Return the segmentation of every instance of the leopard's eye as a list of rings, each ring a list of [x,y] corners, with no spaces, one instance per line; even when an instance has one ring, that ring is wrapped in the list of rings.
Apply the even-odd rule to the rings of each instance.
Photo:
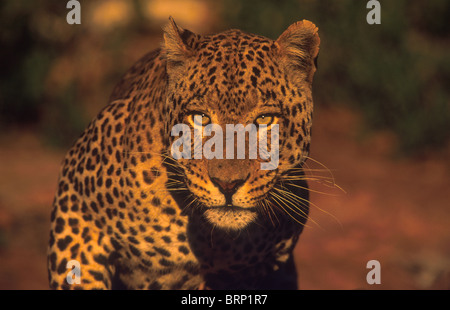
[[[204,126],[208,125],[211,121],[211,118],[207,115],[204,113],[199,112],[195,112],[189,115],[191,122],[199,126]]]
[[[268,115],[268,114],[266,115],[262,115],[258,116],[255,120],[255,124],[260,125],[269,125],[273,123],[275,118],[273,115]]]

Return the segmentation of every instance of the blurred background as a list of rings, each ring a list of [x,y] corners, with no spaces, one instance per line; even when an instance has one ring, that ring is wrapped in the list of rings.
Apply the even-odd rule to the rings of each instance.
[[[319,28],[321,47],[313,89],[315,108],[310,173],[332,177],[337,186],[311,182],[311,218],[295,251],[301,289],[450,289],[450,144],[450,22],[450,2],[445,0],[419,1],[381,1],[381,25],[368,25],[366,1],[260,0],[111,0],[81,1],[81,25],[69,25],[66,21],[66,1],[38,0],[2,0],[0,4],[0,81],[0,289],[47,289],[46,252],[50,212],[60,164],[66,151],[92,119],[106,103],[114,85],[131,65],[147,52],[160,46],[163,37],[161,29],[172,15],[179,25],[201,35],[236,28],[275,39],[293,22],[304,19],[312,20]],[[373,258],[381,263],[381,285],[368,285],[366,263]]]

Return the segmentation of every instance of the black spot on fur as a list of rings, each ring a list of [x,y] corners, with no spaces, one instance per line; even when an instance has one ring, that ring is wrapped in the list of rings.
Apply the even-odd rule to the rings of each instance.
[[[93,276],[96,281],[103,281],[104,279],[103,274],[99,272],[91,270],[87,271]]]
[[[164,256],[169,257],[171,256],[171,253],[170,252],[163,248],[154,246],[154,250],[158,252],[159,253]]]
[[[60,251],[64,251],[67,247],[73,240],[73,238],[72,237],[68,235],[63,239],[59,239],[57,242],[57,246]]]

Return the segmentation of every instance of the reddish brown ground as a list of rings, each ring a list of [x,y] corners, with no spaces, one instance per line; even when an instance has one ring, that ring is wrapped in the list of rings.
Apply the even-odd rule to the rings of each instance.
[[[419,159],[393,158],[395,139],[388,134],[379,133],[363,140],[358,138],[359,118],[348,110],[329,109],[316,111],[314,123],[311,157],[326,165],[333,173],[337,184],[346,191],[331,190],[314,182],[309,183],[312,189],[332,193],[336,196],[312,193],[311,200],[317,207],[312,206],[310,216],[318,225],[311,222],[304,231],[296,249],[297,261],[300,272],[300,288],[305,289],[450,289],[450,205],[448,192],[450,188],[450,165],[448,149],[440,154],[430,154]],[[365,278],[370,269],[366,269],[367,261],[377,259],[381,266],[381,285],[368,285]],[[321,212],[319,208],[329,213]]]
[[[333,172],[336,182],[346,193],[311,183],[312,190],[327,191],[327,195],[312,193],[311,219],[308,223],[296,249],[296,260],[300,270],[300,284],[302,289],[450,289],[450,234],[449,223],[450,215],[449,200],[450,176],[449,151],[428,155],[419,159],[395,159],[391,154],[395,140],[386,134],[378,134],[364,140],[358,137],[358,117],[349,111],[341,109],[321,109],[315,113],[314,131],[311,157],[325,165]],[[16,131],[0,135],[0,289],[47,289],[46,254],[50,208],[55,190],[58,171],[64,152],[48,149],[33,133]],[[374,258],[381,263],[381,285],[367,285],[366,280],[366,263]],[[320,165],[310,162],[310,168],[320,168]]]

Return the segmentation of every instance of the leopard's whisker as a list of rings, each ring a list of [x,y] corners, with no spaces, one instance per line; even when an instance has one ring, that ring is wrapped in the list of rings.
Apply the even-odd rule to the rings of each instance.
[[[269,209],[268,209],[264,199],[257,201],[257,203],[258,207],[265,213],[270,220],[273,226],[275,227],[275,224],[270,213]]]
[[[277,215],[271,206],[272,206],[272,204],[269,199],[264,198],[263,200],[262,200],[266,209],[268,213],[270,218],[272,219],[271,215],[269,214],[273,214],[274,217],[278,223],[279,225],[280,223],[280,222]]]
[[[275,189],[279,194],[288,199],[293,199],[302,206],[304,207],[308,207],[308,204],[312,203],[308,200],[307,199],[299,200],[294,198],[298,198],[298,196],[294,194],[290,191],[284,187],[282,188],[274,187],[274,191]],[[306,215],[307,215],[303,210],[302,212]]]
[[[288,211],[279,203],[277,205],[291,218],[295,221],[303,226],[307,227],[309,226],[301,222],[294,216]],[[273,194],[271,191],[270,193],[276,202],[277,201],[282,202],[282,200],[281,200],[274,195]]]
[[[333,174],[331,170],[322,163],[320,161],[316,160],[309,156],[306,156],[306,159],[313,161],[315,163],[316,163],[325,169],[326,169],[327,172],[332,176],[333,180],[333,183],[335,179]]]
[[[199,199],[196,197],[192,197],[192,193],[188,198],[192,200],[187,204],[187,205],[183,207],[182,212],[182,213],[187,209]]]
[[[312,202],[305,199],[295,194],[290,191],[285,191],[285,193],[294,199],[299,202],[304,202],[309,203],[309,204],[325,214],[331,217],[342,227],[342,224],[337,217],[323,209],[318,206]],[[319,227],[321,226],[319,225],[318,225]]]
[[[313,177],[305,175],[297,176],[289,175],[291,176],[282,176],[281,179],[284,180],[304,180],[317,181],[322,180],[330,182],[328,183],[333,183],[332,178],[323,176],[315,176]]]
[[[309,172],[326,172],[336,170],[338,169],[333,169],[315,168],[306,168],[302,166],[303,167],[295,167],[289,168],[289,171],[294,171]],[[305,162],[304,165],[307,165]]]
[[[300,210],[296,205],[292,204],[292,201],[289,206],[288,203],[290,202],[284,197],[273,192],[270,192],[270,194],[288,208],[296,214],[300,216],[302,218],[307,219],[307,216],[304,211]]]
[[[290,182],[289,181],[288,185],[291,186],[302,189],[307,190],[310,192],[312,192],[328,196],[333,196],[335,197],[339,195],[335,194],[320,191],[311,189],[311,188],[306,187]]]
[[[284,199],[288,202],[296,209],[300,212],[304,214],[304,217],[308,219],[318,227],[321,228],[320,224],[314,219],[313,219],[311,215],[307,214],[303,209],[304,206],[304,208],[308,208],[308,200],[302,201],[294,198],[299,198],[294,194],[287,190],[287,191],[277,188],[275,188]],[[300,206],[296,205],[300,203]]]
[[[298,200],[298,196],[294,194],[288,190],[284,190],[279,188],[274,188],[280,195],[280,197],[282,197],[299,212],[301,212],[304,216],[304,218],[307,218],[312,222],[320,228],[320,224],[316,221],[308,214],[304,211],[302,207],[308,208],[308,203],[313,204],[304,198],[304,201]],[[297,205],[298,204],[302,205],[301,206],[301,207]]]

